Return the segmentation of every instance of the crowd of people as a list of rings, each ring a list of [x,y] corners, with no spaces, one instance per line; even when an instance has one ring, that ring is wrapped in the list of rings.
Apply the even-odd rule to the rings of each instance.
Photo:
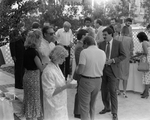
[[[33,22],[32,29],[25,34],[21,34],[15,29],[10,36],[11,41],[10,44],[10,51],[15,64],[15,89],[23,89],[24,93],[23,104],[23,114],[27,120],[31,120],[35,119],[40,120],[68,120],[67,99],[67,89],[77,89],[74,105],[74,117],[83,120],[94,120],[95,114],[95,105],[97,96],[100,90],[101,92],[102,101],[104,108],[98,114],[104,114],[108,112],[112,112],[112,120],[118,120],[118,102],[117,95],[123,95],[125,99],[128,97],[126,91],[129,74],[130,58],[133,57],[134,42],[133,41],[131,23],[132,25],[132,19],[128,17],[125,21],[125,25],[121,26],[115,18],[111,18],[109,26],[104,27],[102,20],[98,19],[94,20],[94,28],[92,25],[92,19],[88,17],[84,19],[85,26],[77,29],[75,37],[71,29],[71,24],[67,21],[64,22],[63,27],[55,31],[51,25],[47,24],[41,28],[39,23]],[[142,44],[143,52],[138,55],[142,56],[142,60],[150,62],[150,45],[148,37],[144,32],[139,32],[137,37]],[[145,84],[145,89],[142,94],[141,98],[148,98],[149,94],[150,72],[143,72],[143,84]],[[73,53],[75,57],[75,63],[76,65],[75,70],[72,70],[71,52],[72,46],[74,46]],[[123,93],[119,89],[119,83],[121,80],[123,84]],[[72,83],[73,79],[77,81],[77,85]],[[74,43],[74,36],[77,40],[77,43]],[[148,25],[146,29],[150,30],[150,25]]]

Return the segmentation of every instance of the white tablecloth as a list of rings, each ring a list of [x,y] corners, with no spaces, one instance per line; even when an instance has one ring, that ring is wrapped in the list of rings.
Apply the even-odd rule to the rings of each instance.
[[[142,83],[142,72],[137,71],[138,63],[132,63],[134,64],[130,64],[129,79],[128,78],[127,90],[133,91],[136,92],[143,92],[144,88],[144,85]],[[120,81],[120,88],[122,91],[123,86],[122,88],[122,81]]]

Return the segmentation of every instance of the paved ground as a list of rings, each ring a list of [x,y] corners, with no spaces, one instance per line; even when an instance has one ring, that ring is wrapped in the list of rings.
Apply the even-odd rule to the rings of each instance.
[[[144,99],[140,98],[140,93],[128,92],[128,98],[123,98],[123,96],[122,95],[118,96],[119,107],[118,114],[119,120],[150,120],[150,98],[146,99]],[[13,91],[14,87],[13,88],[14,83],[14,79],[12,75],[11,74],[7,74],[1,71],[0,72],[0,89],[3,90]],[[99,93],[98,98],[97,96],[96,111],[95,120],[111,120],[111,114],[109,113],[102,115],[98,114],[103,108],[103,106],[101,98],[101,94]],[[75,118],[73,116],[74,101],[74,98],[76,91],[75,89],[69,89],[68,92],[68,108],[69,116],[70,120],[79,120]],[[15,101],[14,104],[14,111],[15,113],[19,113],[21,104],[21,102],[17,101]],[[23,118],[21,118],[21,120],[26,120]],[[16,118],[15,116],[15,120],[19,120]]]

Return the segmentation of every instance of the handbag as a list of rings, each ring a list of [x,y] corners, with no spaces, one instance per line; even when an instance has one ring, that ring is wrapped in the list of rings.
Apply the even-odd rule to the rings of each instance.
[[[149,68],[149,64],[147,59],[147,55],[146,57],[146,61],[144,63],[141,59],[139,64],[137,70],[141,72],[148,72],[150,69]]]

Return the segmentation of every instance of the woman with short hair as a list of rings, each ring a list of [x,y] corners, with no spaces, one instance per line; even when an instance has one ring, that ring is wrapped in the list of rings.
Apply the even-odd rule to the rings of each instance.
[[[68,52],[63,46],[59,45],[57,45],[51,52],[49,58],[50,56],[51,61],[46,67],[43,71],[42,77],[43,95],[44,113],[44,120],[68,120],[67,100],[67,93],[66,89],[69,88],[74,88],[77,86],[75,85],[70,84],[70,82],[66,82],[65,78],[62,72],[59,67],[59,64],[62,64],[67,56],[68,56]]]

